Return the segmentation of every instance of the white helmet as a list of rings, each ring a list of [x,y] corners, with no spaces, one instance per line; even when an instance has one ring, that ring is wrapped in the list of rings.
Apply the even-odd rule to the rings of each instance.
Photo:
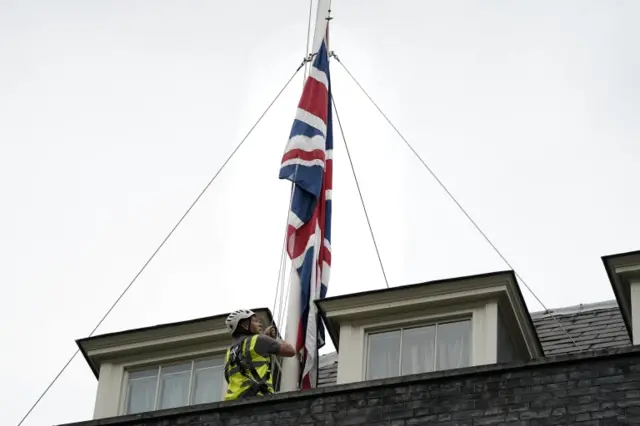
[[[230,313],[225,322],[226,325],[229,332],[232,333],[237,329],[238,324],[241,320],[250,318],[256,314],[250,310],[241,309]]]

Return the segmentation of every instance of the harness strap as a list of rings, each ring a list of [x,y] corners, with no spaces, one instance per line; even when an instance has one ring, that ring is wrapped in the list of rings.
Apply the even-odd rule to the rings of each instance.
[[[229,377],[242,371],[239,370],[241,370],[239,365],[236,365],[232,367],[225,370],[225,377]],[[256,369],[264,365],[269,364],[269,362],[265,361],[256,361],[258,362],[253,362],[253,364]]]
[[[265,383],[269,380],[270,376],[270,369],[268,369],[264,377],[260,377],[260,376],[256,369],[256,364],[253,360],[251,354],[251,349],[247,342],[252,339],[245,339],[244,344],[244,362],[246,359],[246,367],[250,372],[253,376],[256,382],[260,382]]]
[[[248,379],[243,383],[243,386],[249,386],[246,391],[242,393],[241,398],[254,396],[260,393],[266,394],[273,393],[273,386],[267,383],[271,376],[271,372],[268,368],[264,378],[260,376],[255,368],[270,364],[268,361],[258,361],[254,362],[251,355],[251,342],[254,336],[249,337],[245,337],[242,341],[231,347],[229,357],[230,359],[225,369],[225,380],[229,383],[231,376],[235,374],[240,373]]]

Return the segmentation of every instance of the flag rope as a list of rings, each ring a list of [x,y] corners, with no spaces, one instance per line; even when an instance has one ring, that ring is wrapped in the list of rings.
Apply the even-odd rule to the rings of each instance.
[[[292,183],[291,187],[290,198],[287,211],[287,215],[284,232],[283,242],[280,257],[278,276],[274,300],[272,321],[271,326],[275,323],[278,328],[278,333],[284,320],[285,310],[286,303],[288,299],[288,295],[287,286],[285,286],[286,254],[287,233],[289,220],[289,213],[293,199],[295,184]],[[297,166],[294,175],[294,177],[297,173]]]
[[[88,337],[92,337],[100,326],[106,319],[137,280],[143,272],[191,211],[233,157],[244,143],[274,104],[305,64],[306,60],[303,61],[286,83],[271,102],[232,152],[205,186],[196,198],[178,221],[166,236],[134,277],[117,298],[90,333]],[[72,362],[79,352],[79,349],[77,349],[23,417],[16,426],[21,426],[51,388]]]
[[[336,114],[336,119],[346,150],[347,155],[353,175],[365,216],[373,242],[380,266],[385,282],[386,287],[390,288],[389,284],[378,246],[376,240],[371,223],[364,200],[350,152],[341,121],[339,115],[335,101],[335,96],[332,95],[332,99],[334,110]]]
[[[311,24],[312,20],[313,0],[309,0],[309,8],[308,19],[307,34],[305,46],[305,58],[308,55],[310,47],[309,46],[310,40]],[[308,74],[308,65],[305,65],[305,69],[303,77],[303,88],[306,81],[306,78]]]
[[[508,266],[546,312],[552,317],[559,327],[570,340],[579,352],[583,352],[583,348],[578,345],[576,341],[566,329],[547,307],[506,258],[487,235],[473,219],[427,164],[393,123],[343,63],[334,53],[332,56],[342,67],[349,76],[399,136],[424,167],[431,175],[464,215],[504,262]]]
[[[279,265],[278,277],[275,291],[271,325],[275,323],[278,328],[278,333],[283,326],[284,318],[286,311],[286,305],[288,302],[288,285],[285,285],[286,255],[288,222],[289,220],[289,213],[293,200],[295,186],[292,182],[289,204],[288,204],[286,221]],[[309,0],[308,25],[306,31],[306,39],[303,65],[304,63],[303,84],[303,89],[308,75],[308,65],[311,61],[312,57],[309,53],[310,34],[311,32],[311,22],[313,6],[313,0]],[[294,182],[299,169],[297,165],[294,171]]]

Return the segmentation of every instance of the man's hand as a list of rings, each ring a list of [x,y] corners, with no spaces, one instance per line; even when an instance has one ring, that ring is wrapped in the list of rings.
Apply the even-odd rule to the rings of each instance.
[[[273,325],[264,330],[263,334],[271,337],[275,339],[279,342],[279,349],[276,356],[292,357],[296,356],[296,352],[293,345],[281,340],[277,338],[278,333],[277,328]]]
[[[271,326],[267,327],[263,333],[263,334],[273,338],[277,338],[277,330],[275,326]]]

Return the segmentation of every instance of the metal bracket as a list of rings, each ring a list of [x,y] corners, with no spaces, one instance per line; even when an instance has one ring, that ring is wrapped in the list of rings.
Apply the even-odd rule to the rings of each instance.
[[[310,54],[306,57],[303,60],[297,70],[298,71],[307,63],[312,62],[314,57],[316,56],[316,53],[311,53],[313,54]]]

